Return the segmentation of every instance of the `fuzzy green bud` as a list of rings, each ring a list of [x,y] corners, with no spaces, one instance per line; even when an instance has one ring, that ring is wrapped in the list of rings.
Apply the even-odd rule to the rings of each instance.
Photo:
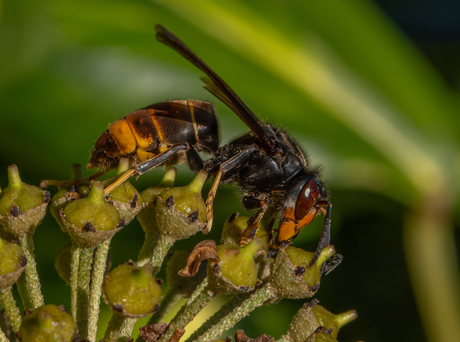
[[[150,187],[144,190],[141,194],[143,201],[149,204],[154,203],[158,195],[165,190],[174,186],[174,182],[177,171],[176,168],[169,168],[166,172],[161,182],[156,186]]]
[[[21,247],[15,243],[9,242],[1,238],[0,239],[0,276],[16,271],[17,269],[21,267],[22,261],[23,251]]]
[[[310,267],[309,266],[315,254],[315,253],[302,250],[302,249],[291,246],[286,248],[286,252],[290,260],[293,265],[299,267],[303,267],[305,270],[303,274],[303,278],[306,284],[310,287],[312,287],[319,283],[321,275],[321,267],[324,262],[336,252],[331,245],[332,248],[324,248],[315,264]]]
[[[134,186],[130,182],[128,179],[111,191],[108,196],[108,200],[113,204],[118,211],[120,216],[124,218],[126,224],[130,222],[139,212],[142,209],[143,203],[141,196]],[[126,158],[122,158],[119,163],[118,170],[115,179],[123,175],[127,171],[129,170],[129,160]],[[114,181],[110,181],[106,185],[111,183]]]
[[[201,194],[202,187],[207,179],[207,173],[203,171],[200,171],[190,184],[180,187],[174,187],[164,191],[160,195],[164,201],[173,201],[176,210],[186,215],[189,215],[197,211],[198,213],[198,219],[204,223],[206,220],[206,205]]]
[[[338,340],[331,335],[330,335],[325,332],[321,331],[311,336],[307,341],[308,342],[338,342]]]
[[[114,206],[103,199],[103,182],[94,182],[91,188],[91,191],[88,197],[76,200],[69,203],[63,210],[61,209],[59,213],[66,230],[81,248],[92,248],[97,246],[111,237],[124,226],[124,220],[120,218],[118,212]]]
[[[69,203],[64,210],[64,214],[67,221],[80,229],[89,224],[97,231],[108,231],[113,229],[120,223],[120,217],[117,210],[110,204],[103,200],[103,184],[100,182],[94,182],[88,197],[76,200]]]
[[[250,217],[240,216],[236,213],[231,215],[229,219],[225,222],[222,234],[221,242],[224,244],[239,244],[241,236],[243,232],[247,227],[247,222]],[[262,246],[267,252],[269,248],[268,241],[268,234],[261,221],[260,223],[259,221],[255,237],[259,238],[262,243]]]
[[[142,200],[147,205],[138,213],[137,218],[146,234],[157,233],[157,228],[155,208],[156,206],[156,200],[160,193],[168,189],[174,185],[174,181],[176,174],[177,170],[174,168],[169,168],[166,172],[161,182],[156,186],[150,187],[145,190],[141,193]]]
[[[22,247],[17,244],[13,242],[10,242],[0,237],[0,292],[1,292],[13,285],[19,277],[23,270],[27,262],[27,260],[24,255]]]
[[[44,192],[39,188],[22,182],[16,165],[12,165],[8,167],[8,175],[9,185],[0,193],[0,215],[5,216],[9,215],[14,208],[12,206],[17,206],[19,213],[23,213],[42,204],[44,200]]]
[[[68,244],[63,247],[62,247],[57,256],[55,262],[55,267],[57,271],[59,276],[68,284],[70,283],[70,279],[71,271],[70,267],[71,259],[71,244]]]
[[[313,260],[315,253],[307,252],[295,247],[290,247],[279,250],[274,261],[271,265],[270,276],[269,281],[276,289],[279,298],[310,298],[319,289],[320,279],[322,272],[321,266],[331,257],[335,254],[335,250],[333,246],[327,246],[321,252],[317,261],[309,268],[311,260]]]
[[[47,342],[51,341],[60,342],[73,342],[76,338],[76,326],[71,316],[62,307],[58,307],[54,305],[45,305],[35,309],[24,317],[19,330],[19,335],[22,342]]]
[[[149,264],[139,267],[124,264],[126,265],[120,265],[111,271],[107,276],[103,287],[105,299],[115,313],[131,317],[143,317],[150,314],[158,309],[161,299],[161,288],[159,283],[152,274],[153,267]]]
[[[352,310],[336,315],[332,313],[320,305],[316,305],[311,309],[314,315],[319,326],[322,326],[328,329],[331,329],[331,334],[329,335],[337,339],[338,332],[341,327],[348,323],[357,318],[356,311]]]
[[[176,187],[164,191],[156,198],[155,213],[156,226],[161,235],[177,240],[185,239],[193,235],[202,230],[206,227],[206,206],[201,194],[201,190],[207,178],[207,173],[204,171],[200,171],[188,186]]]
[[[142,204],[142,199],[139,193],[133,185],[128,181],[124,182],[109,193],[108,198],[113,201],[130,204],[131,207],[135,207]]]
[[[23,183],[19,175],[18,169],[16,165],[8,166],[8,176],[9,182],[8,187],[4,188],[0,195],[0,227],[5,233],[14,235],[20,237],[33,233],[42,220],[46,212],[46,207],[50,197],[49,192],[41,190],[37,187]]]
[[[356,311],[352,310],[336,315],[333,314],[318,304],[317,306],[318,300],[314,299],[313,301],[304,304],[302,308],[294,316],[289,328],[287,335],[289,340],[293,342],[302,342],[307,341],[311,342],[322,341],[336,341],[339,328],[355,319],[357,316]]]
[[[220,268],[222,275],[236,286],[239,287],[247,287],[252,288],[256,285],[259,268],[254,259],[255,255],[261,248],[261,242],[258,240],[252,240],[248,245],[241,247],[234,245],[221,245],[217,246],[217,254],[220,260]]]
[[[89,189],[87,184],[73,184],[72,186],[59,189],[55,195],[51,199],[50,211],[53,216],[56,220],[60,226],[62,231],[66,232],[65,226],[63,222],[59,213],[61,209],[62,209],[70,202],[83,197],[87,197],[89,194]],[[82,178],[81,168],[81,164],[74,164],[72,169],[71,180],[77,180]]]

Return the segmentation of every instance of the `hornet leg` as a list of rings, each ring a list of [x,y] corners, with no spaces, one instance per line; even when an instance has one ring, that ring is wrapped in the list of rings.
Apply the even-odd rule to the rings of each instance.
[[[190,149],[189,144],[185,143],[186,144],[177,145],[145,161],[138,164],[132,169],[128,170],[113,183],[107,186],[104,190],[103,195],[106,196],[114,189],[125,181],[132,176],[136,175],[138,176],[160,165],[176,154],[181,151]]]
[[[213,202],[215,198],[217,189],[221,179],[222,175],[226,172],[242,164],[247,161],[253,152],[260,148],[257,145],[253,144],[246,149],[235,155],[221,164],[218,170],[213,183],[209,192],[208,197],[206,201],[207,215],[207,225],[203,232],[208,233],[211,229],[213,221]]]
[[[264,201],[260,201],[259,204],[260,207],[258,211],[251,216],[247,222],[247,228],[242,232],[239,243],[240,246],[244,246],[248,244],[254,237],[257,231],[258,225],[261,220],[263,217],[269,206],[269,204],[268,203]]]
[[[331,216],[331,212],[332,204],[329,202],[325,202],[325,203],[321,205],[327,205],[323,227],[321,236],[315,254],[313,258],[308,266],[309,268],[313,266],[317,260],[323,248],[329,245],[330,243],[330,236]],[[324,212],[324,207],[320,209]]]

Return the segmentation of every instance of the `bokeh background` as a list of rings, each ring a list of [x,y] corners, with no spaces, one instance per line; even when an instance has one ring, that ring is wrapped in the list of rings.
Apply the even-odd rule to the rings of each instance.
[[[42,0],[30,1],[4,0],[0,2],[0,171],[0,186],[6,187],[6,165],[17,164],[24,180],[37,185],[43,179],[69,179],[72,163],[86,164],[95,140],[107,125],[131,111],[166,99],[201,99],[216,102],[223,143],[248,130],[236,115],[204,90],[198,78],[203,75],[173,51],[155,41],[153,26],[159,22],[176,34],[226,80],[257,115],[289,130],[308,151],[313,165],[322,164],[333,207],[333,244],[345,258],[341,266],[324,278],[316,298],[334,313],[355,309],[360,317],[341,331],[339,341],[460,341],[459,315],[458,230],[460,31],[460,4],[455,1],[402,0],[396,1],[340,0],[234,0],[230,2],[205,0],[65,1]],[[69,291],[52,266],[59,248],[69,240],[49,214],[34,236],[45,302],[69,306]],[[265,332],[279,338],[286,330],[293,315],[304,302],[286,300],[270,307],[261,307],[237,326],[253,338]],[[115,236],[111,250],[114,265],[136,258],[144,234],[136,221]],[[230,214],[244,211],[240,203],[241,193],[234,185],[220,187],[216,199],[213,238],[219,239],[219,228]],[[293,244],[314,250],[323,220],[319,220],[303,231]],[[155,170],[139,179],[136,186],[141,190],[160,181],[162,170]],[[193,176],[184,165],[179,170],[178,184],[186,184]],[[195,241],[184,241],[177,247],[190,249]],[[104,306],[101,325],[110,315]]]

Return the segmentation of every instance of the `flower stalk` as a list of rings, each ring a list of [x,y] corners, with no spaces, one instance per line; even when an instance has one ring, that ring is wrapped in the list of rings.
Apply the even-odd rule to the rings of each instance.
[[[11,342],[4,333],[0,328],[0,342]]]
[[[0,293],[0,303],[4,310],[13,331],[16,332],[18,331],[22,321],[22,318],[19,309],[16,304],[13,296],[12,289],[10,288]]]
[[[33,309],[43,305],[44,301],[41,291],[41,286],[36,266],[34,251],[33,235],[27,235],[18,238],[23,249],[25,257],[27,258],[27,264],[23,272],[17,282],[18,289],[23,303],[24,309]]]
[[[102,295],[102,284],[104,279],[104,275],[106,267],[108,252],[111,239],[108,239],[96,248],[92,269],[91,278],[91,282],[89,296],[88,321],[88,341],[96,341],[97,324],[99,316],[101,293]]]
[[[167,330],[157,342],[167,342],[173,335],[176,329],[182,329],[191,322],[194,318],[217,294],[211,287],[208,281],[208,278],[205,278],[190,297],[184,306],[183,306],[172,320]]]
[[[89,303],[89,286],[91,278],[91,267],[93,256],[94,248],[80,248],[80,254],[78,272],[77,295],[77,299],[76,320],[79,333],[83,340],[88,338],[88,329],[89,319],[88,315]]]
[[[70,279],[71,293],[71,314],[75,321],[77,318],[77,305],[78,281],[79,277],[78,276],[78,272],[80,260],[80,253],[81,249],[75,241],[72,242],[71,251]]]
[[[34,258],[34,248],[32,236],[35,226],[30,229],[21,228],[18,238],[24,251],[17,276],[25,268],[18,282],[19,293],[27,310],[27,314],[23,319],[14,301],[9,283],[0,289],[0,300],[9,319],[10,329],[0,331],[0,342],[9,341],[5,331],[15,331],[25,342],[38,331],[49,340],[48,326],[64,324],[52,333],[62,330],[72,342],[77,331],[81,339],[91,342],[95,342],[101,295],[112,310],[113,314],[103,338],[105,342],[132,342],[132,330],[139,317],[151,316],[147,326],[142,328],[142,336],[136,341],[179,342],[185,328],[218,293],[235,294],[232,298],[187,340],[201,342],[213,340],[232,327],[256,308],[271,300],[286,298],[307,298],[313,296],[319,288],[320,276],[339,263],[329,258],[337,256],[333,246],[324,247],[314,266],[308,266],[315,254],[298,248],[288,247],[278,250],[276,258],[268,257],[269,244],[264,224],[260,224],[255,235],[243,246],[238,245],[249,220],[236,214],[227,221],[221,245],[217,246],[213,240],[202,241],[191,251],[176,251],[170,255],[166,267],[168,292],[161,302],[161,279],[155,278],[171,248],[176,241],[190,237],[206,228],[206,206],[201,192],[208,175],[202,171],[186,186],[172,187],[176,170],[170,168],[160,184],[139,194],[132,185],[123,183],[123,188],[116,188],[111,193],[114,198],[103,198],[104,183],[95,181],[91,187],[71,185],[69,189],[60,189],[53,199],[54,215],[60,225],[72,237],[72,247],[65,249],[56,263],[59,275],[71,285],[71,317],[62,306],[44,305]],[[147,236],[137,262],[129,262],[118,266],[105,276],[109,246],[113,235],[124,226],[124,218],[137,216]],[[331,330],[335,339],[339,327],[356,317],[352,311],[336,316],[319,310],[318,325],[308,323],[308,340],[320,338]],[[189,298],[169,324],[159,323],[179,299],[184,297]],[[10,168],[10,189],[24,187],[15,168]],[[37,198],[46,206],[45,193],[32,190]],[[248,341],[243,331],[235,335],[236,341]],[[294,333],[290,331],[281,340],[291,341]],[[273,212],[264,219],[265,225],[275,217]],[[255,340],[271,341],[272,337],[263,335]],[[12,208],[13,216],[23,214],[20,210]],[[81,173],[75,166],[73,179]],[[125,169],[129,166],[125,160],[119,167]],[[326,316],[330,326],[323,328]],[[312,318],[311,307],[306,309]],[[208,258],[207,265],[199,265]],[[4,270],[9,265],[3,261]]]
[[[267,301],[276,297],[277,295],[277,290],[270,283],[266,283],[265,285],[258,289],[248,298],[222,318],[219,322],[207,330],[204,334],[193,340],[198,342],[211,341],[221,335],[250,313],[256,308],[260,306]],[[190,338],[188,342],[193,341]]]

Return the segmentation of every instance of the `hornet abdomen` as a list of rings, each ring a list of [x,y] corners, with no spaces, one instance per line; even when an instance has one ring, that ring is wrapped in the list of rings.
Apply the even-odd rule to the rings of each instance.
[[[218,126],[214,108],[211,103],[198,100],[172,100],[154,104],[130,113],[123,118],[111,124],[108,128],[97,140],[87,167],[92,168],[96,167],[106,169],[116,167],[121,157],[129,159],[131,166],[148,159],[174,146],[186,143],[197,152],[202,151],[209,154],[215,154],[219,148]],[[184,151],[168,162],[168,165],[184,161],[188,152]]]

